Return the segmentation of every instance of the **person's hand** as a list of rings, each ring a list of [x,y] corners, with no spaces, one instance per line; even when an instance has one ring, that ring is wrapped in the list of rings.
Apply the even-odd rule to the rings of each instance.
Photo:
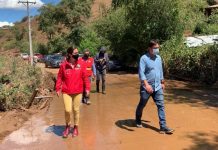
[[[165,90],[165,86],[162,82],[161,85],[161,86],[163,90]]]
[[[58,97],[60,96],[61,92],[59,91],[56,92],[56,93]]]
[[[153,92],[153,89],[151,85],[147,84],[146,86],[145,84],[146,91],[150,94],[154,93]]]
[[[94,75],[92,75],[92,81],[95,81],[96,76]]]
[[[86,91],[86,97],[89,97],[90,91]]]

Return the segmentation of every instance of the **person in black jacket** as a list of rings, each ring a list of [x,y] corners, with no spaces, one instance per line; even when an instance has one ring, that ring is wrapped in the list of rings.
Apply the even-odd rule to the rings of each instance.
[[[96,91],[99,93],[100,92],[99,89],[100,80],[102,80],[102,93],[105,94],[106,94],[105,89],[106,72],[106,71],[108,64],[109,60],[108,55],[106,52],[106,47],[102,46],[104,47],[101,47],[99,52],[95,57],[96,73]]]

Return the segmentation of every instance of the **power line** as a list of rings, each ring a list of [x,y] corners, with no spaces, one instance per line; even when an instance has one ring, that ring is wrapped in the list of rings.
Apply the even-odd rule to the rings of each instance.
[[[28,22],[28,27],[29,31],[28,29],[29,33],[29,45],[30,57],[30,61],[32,67],[33,65],[33,57],[32,42],[31,27],[31,22],[29,10],[30,4],[36,4],[36,1],[34,0],[19,0],[18,3],[20,3],[24,4],[27,8]]]

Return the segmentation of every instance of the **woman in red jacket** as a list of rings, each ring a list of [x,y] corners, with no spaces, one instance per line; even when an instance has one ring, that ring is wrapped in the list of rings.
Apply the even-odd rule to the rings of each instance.
[[[64,138],[68,137],[68,136],[70,132],[71,121],[72,107],[73,109],[74,119],[74,123],[73,134],[72,132],[73,137],[78,136],[79,115],[79,109],[83,91],[83,87],[85,86],[87,96],[89,94],[90,84],[87,77],[86,72],[86,68],[85,64],[80,61],[78,61],[79,53],[78,55],[78,50],[71,47],[67,49],[67,57],[66,59],[61,65],[58,73],[56,85],[56,90],[58,97],[62,91],[65,109],[65,113],[66,127],[63,133]]]

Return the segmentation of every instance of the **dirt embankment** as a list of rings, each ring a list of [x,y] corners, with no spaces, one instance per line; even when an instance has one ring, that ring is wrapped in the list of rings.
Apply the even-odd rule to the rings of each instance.
[[[50,98],[40,98],[34,99],[30,108],[29,109],[22,107],[12,110],[13,111],[0,112],[0,123],[1,121],[0,128],[0,143],[3,139],[3,138],[10,134],[12,132],[20,128],[32,115],[37,113],[43,109],[48,108],[52,97],[48,97]],[[54,75],[51,73],[49,73],[42,69],[42,74],[41,78],[42,82],[38,90],[36,97],[50,96],[54,95],[52,93],[54,89]]]

